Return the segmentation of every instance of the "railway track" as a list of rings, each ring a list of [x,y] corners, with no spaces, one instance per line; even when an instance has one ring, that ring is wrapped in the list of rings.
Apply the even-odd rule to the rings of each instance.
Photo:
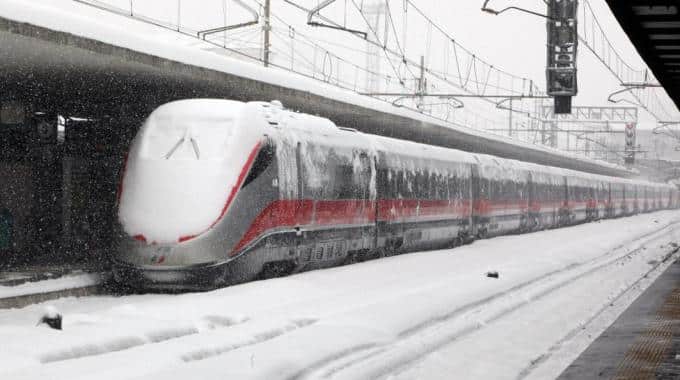
[[[535,302],[550,296],[567,286],[588,276],[596,275],[602,270],[630,260],[633,256],[638,255],[651,243],[666,235],[672,230],[680,230],[680,223],[675,222],[664,226],[661,230],[647,234],[637,239],[637,249],[626,249],[623,245],[589,261],[563,268],[525,282],[508,290],[478,301],[456,308],[445,314],[401,332],[395,340],[384,344],[363,345],[337,356],[320,362],[313,368],[307,369],[289,378],[290,380],[328,378],[339,379],[364,378],[397,378],[424,357],[447,345],[451,344],[502,319],[510,313],[529,307]],[[607,303],[591,317],[589,321],[595,319],[614,302],[645,279],[679,257],[679,247],[673,246],[665,257]],[[517,375],[518,380],[524,378],[549,357],[549,353],[534,360]],[[570,331],[552,347],[551,351],[564,342],[583,326]],[[421,349],[414,353],[412,347],[418,345]]]

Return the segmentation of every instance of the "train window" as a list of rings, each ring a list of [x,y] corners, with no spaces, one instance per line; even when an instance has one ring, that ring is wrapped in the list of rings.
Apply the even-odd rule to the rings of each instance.
[[[376,180],[377,190],[378,194],[384,194],[385,197],[389,197],[389,191],[390,185],[388,179],[388,172],[387,168],[381,167],[377,167],[377,171]]]
[[[416,185],[416,177],[414,172],[409,170],[401,172],[404,179],[404,188],[401,189],[401,194],[403,198],[408,199],[413,199],[417,198],[416,193],[417,190]]]
[[[412,198],[422,198],[421,195],[422,174],[420,171],[416,171],[413,179],[411,183],[413,187],[412,187],[414,195]]]
[[[487,179],[480,179],[479,184],[480,182],[480,187],[479,191],[480,195],[482,198],[489,199],[491,190],[490,189],[490,181]]]
[[[352,191],[355,199],[368,199],[370,194],[369,193],[372,170],[371,160],[366,152],[354,151],[353,156],[352,170],[353,170],[351,178],[353,183],[353,187]]]
[[[265,144],[258,154],[254,162],[248,175],[243,183],[242,188],[244,188],[263,173],[272,162],[275,153],[275,149],[273,145],[269,144]]]
[[[395,185],[396,185],[394,189],[395,191],[395,199],[402,198],[403,198],[406,193],[406,179],[405,174],[403,171],[399,170],[394,172],[396,178]]]
[[[335,166],[335,175],[331,186],[333,190],[331,197],[335,199],[355,199],[358,191],[353,180],[354,178],[354,174],[353,167],[348,164],[343,163]]]
[[[520,200],[524,200],[525,198],[525,188],[524,190],[525,184],[518,184],[517,189],[517,193],[518,197]]]
[[[424,171],[416,171],[415,180],[416,185],[414,190],[415,196],[414,198],[421,199],[427,199],[429,196],[429,177],[427,171],[423,170]]]
[[[431,177],[433,182],[431,186],[431,194],[432,198],[437,199],[446,199],[446,186],[444,186],[445,182],[444,177],[440,174],[433,174]]]
[[[504,181],[498,181],[498,190],[497,194],[498,199],[505,201],[509,200],[514,196],[514,192],[513,187],[511,182],[507,180],[502,180]]]
[[[447,177],[448,176],[444,175],[438,174],[437,177],[436,187],[436,191],[437,199],[448,199]]]
[[[454,175],[454,176],[448,178],[449,195],[449,199],[453,199],[460,198],[460,187],[458,178]]]
[[[397,173],[391,167],[386,169],[387,174],[386,185],[385,198],[390,199],[396,199],[397,190],[397,184],[396,179]]]

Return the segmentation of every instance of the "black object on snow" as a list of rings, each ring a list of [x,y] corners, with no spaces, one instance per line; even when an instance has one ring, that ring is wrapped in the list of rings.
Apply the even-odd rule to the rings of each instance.
[[[58,313],[54,312],[48,312],[39,320],[38,325],[44,323],[46,324],[53,329],[62,330],[62,315]]]
[[[498,279],[499,277],[499,273],[496,271],[490,271],[486,273],[486,275],[487,277],[494,278]]]

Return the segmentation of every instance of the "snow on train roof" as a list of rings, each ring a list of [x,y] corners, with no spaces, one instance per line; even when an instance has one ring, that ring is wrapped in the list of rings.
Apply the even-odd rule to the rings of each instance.
[[[267,120],[272,121],[288,132],[296,130],[296,137],[305,140],[324,140],[335,145],[356,148],[363,148],[373,152],[378,151],[385,152],[388,160],[397,161],[394,165],[404,165],[402,161],[404,156],[410,157],[416,160],[427,159],[444,163],[457,162],[464,164],[478,164],[485,176],[506,180],[527,181],[529,171],[534,181],[551,184],[559,184],[565,176],[570,183],[588,187],[595,182],[614,182],[653,186],[659,186],[663,184],[621,178],[583,172],[483,154],[476,154],[458,150],[376,135],[367,134],[351,129],[339,127],[328,119],[283,109],[280,103],[249,102],[248,105],[257,105]],[[393,153],[399,151],[399,156]]]
[[[425,160],[429,161],[430,170],[435,173],[442,172],[449,172],[453,171],[457,176],[464,177],[469,177],[471,174],[469,167],[475,163],[474,155],[469,153],[457,150],[445,148],[375,135],[367,135],[375,141],[377,150],[384,152],[386,161],[397,167],[407,167],[415,162]],[[455,167],[452,163],[459,163]],[[406,157],[410,158],[405,162]]]
[[[450,163],[452,161],[469,164],[475,163],[473,154],[453,149],[419,143],[382,136],[363,133],[350,128],[339,127],[330,120],[325,118],[283,109],[280,105],[263,102],[249,102],[248,105],[259,106],[259,111],[272,127],[279,128],[291,137],[297,140],[330,144],[337,147],[345,147],[357,149],[364,149],[371,152],[385,152],[388,160],[396,160],[410,157],[416,160],[426,159]],[[392,153],[399,152],[399,158]],[[284,138],[280,134],[278,138]]]

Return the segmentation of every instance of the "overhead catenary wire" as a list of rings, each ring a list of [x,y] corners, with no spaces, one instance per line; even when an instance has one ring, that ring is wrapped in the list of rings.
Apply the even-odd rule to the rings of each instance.
[[[351,23],[355,8],[358,12],[359,20],[363,21],[371,37],[366,41],[382,51],[381,63],[387,60],[388,70],[372,70],[357,63],[356,55],[364,54],[365,50],[318,35],[304,33],[304,28],[291,25],[276,8],[272,9],[272,36],[277,39],[271,50],[277,53],[273,60],[272,67],[298,73],[306,77],[319,79],[350,90],[361,92],[363,78],[368,75],[377,77],[385,88],[402,88],[405,93],[415,93],[420,90],[416,85],[420,78],[420,46],[409,45],[407,29],[422,25],[427,32],[423,55],[427,57],[423,70],[427,83],[427,91],[439,91],[453,93],[457,90],[482,99],[466,104],[467,108],[455,110],[459,103],[453,98],[419,103],[424,107],[416,107],[417,101],[407,99],[402,106],[444,121],[461,120],[457,115],[472,119],[471,115],[475,114],[474,122],[487,126],[502,125],[502,121],[482,119],[478,113],[489,115],[492,108],[500,107],[498,102],[482,97],[486,96],[513,95],[521,96],[541,93],[530,79],[507,71],[481,58],[462,45],[420,8],[415,0],[401,0],[401,7],[388,0],[383,0],[386,37],[389,30],[389,38],[381,37],[382,29],[375,29],[367,17],[365,2],[357,0],[342,0],[337,3],[341,8],[340,25],[346,27]],[[254,40],[261,29],[258,25],[251,28],[238,29],[207,38],[205,42],[222,47],[235,54],[254,61],[262,62],[256,51],[257,44]],[[526,119],[519,118],[518,124],[528,125],[538,120],[529,106],[537,101],[521,101],[515,100],[512,109],[512,113],[521,113]],[[166,22],[162,25],[188,35],[196,32],[189,28],[196,25],[185,21],[185,25],[180,27],[181,10],[178,6],[177,26]],[[222,23],[226,24],[228,9],[224,0],[222,2]],[[135,9],[135,18],[152,19],[141,14]],[[643,94],[646,101],[654,100],[656,95]],[[613,53],[608,61],[622,67],[616,60]],[[262,0],[245,0],[261,6]],[[392,102],[384,97],[376,96],[380,100]],[[394,12],[402,12],[402,18]],[[501,119],[500,109],[496,115]]]

